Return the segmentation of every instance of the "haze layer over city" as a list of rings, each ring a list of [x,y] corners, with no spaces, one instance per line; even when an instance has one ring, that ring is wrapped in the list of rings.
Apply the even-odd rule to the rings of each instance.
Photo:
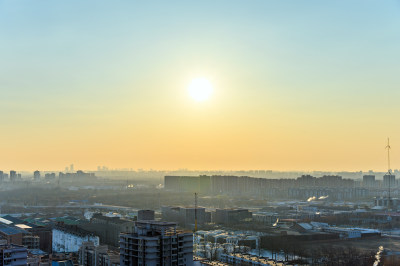
[[[400,5],[398,1],[239,1],[233,0],[207,1],[14,1],[0,0],[0,148],[0,265],[82,265],[86,266],[161,265],[400,265],[400,259],[400,139],[400,127],[395,118],[399,114],[400,24]]]

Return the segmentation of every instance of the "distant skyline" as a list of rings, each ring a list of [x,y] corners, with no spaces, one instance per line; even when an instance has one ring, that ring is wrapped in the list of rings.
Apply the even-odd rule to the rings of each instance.
[[[224,170],[268,169],[286,171],[369,171],[386,171],[387,161],[386,140],[391,139],[391,164],[393,169],[400,169],[400,124],[396,122],[400,109],[400,1],[352,1],[235,1],[229,0],[192,2],[184,1],[64,1],[0,1],[0,170],[63,169],[72,162],[76,169],[96,169],[100,165],[116,168]],[[195,78],[206,78],[213,85],[213,92],[207,101],[195,101],[188,94],[188,85]]]
[[[377,180],[382,179],[387,173],[387,171],[374,171],[370,170],[366,171],[350,171],[340,170],[336,171],[320,170],[305,171],[299,170],[290,170],[286,171],[282,170],[258,169],[244,169],[240,170],[222,169],[217,170],[213,169],[202,170],[190,169],[164,169],[120,168],[96,169],[87,169],[79,168],[72,171],[65,169],[40,169],[30,170],[8,169],[0,169],[5,174],[9,174],[10,171],[14,171],[17,173],[22,173],[24,177],[28,177],[37,171],[40,173],[74,173],[81,171],[85,173],[100,172],[123,172],[142,173],[140,172],[149,173],[179,173],[186,174],[192,173],[196,176],[204,174],[207,175],[228,175],[232,173],[236,175],[240,173],[245,173],[249,176],[254,176],[252,177],[260,176],[268,178],[296,178],[302,175],[311,175],[316,177],[320,177],[324,175],[340,175],[344,178],[349,178],[349,176],[357,176],[358,174],[367,175],[372,174],[376,175]],[[393,175],[399,175],[400,169],[392,169]],[[25,175],[29,173],[29,176]]]

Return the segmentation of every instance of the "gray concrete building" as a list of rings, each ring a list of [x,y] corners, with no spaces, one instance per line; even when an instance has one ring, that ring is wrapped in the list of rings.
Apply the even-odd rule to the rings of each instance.
[[[84,242],[80,248],[78,253],[79,255],[79,265],[86,266],[115,266],[119,265],[119,255],[115,254],[108,250],[107,245],[103,245],[95,246],[93,242]]]
[[[17,179],[17,175],[16,171],[12,170],[10,172],[10,181],[15,181]]]
[[[94,233],[99,236],[101,244],[105,244],[117,247],[119,246],[119,237],[120,233],[125,232],[133,232],[134,228],[134,221],[127,219],[116,217],[108,217],[98,213],[94,214],[89,223],[81,224],[80,227],[86,230]]]
[[[383,188],[387,188],[386,189],[390,188],[394,188],[396,185],[395,175],[391,175],[387,174],[383,176]]]
[[[370,188],[375,186],[376,184],[375,179],[375,175],[364,175],[363,178],[363,185],[364,187],[368,187]]]
[[[129,266],[138,265],[159,266],[166,265],[193,265],[193,233],[177,230],[177,224],[170,222],[146,221],[137,221],[135,227],[134,233],[122,233],[120,236],[120,265],[131,265]]]
[[[178,222],[180,226],[187,228],[193,229],[195,222],[195,208],[191,206],[187,207],[167,206],[162,206],[161,208],[163,221],[171,221]],[[197,221],[198,225],[202,225],[208,222],[211,222],[207,215],[205,207],[197,207]]]
[[[34,170],[33,178],[34,176],[34,180],[40,180],[41,176],[40,171],[36,170],[35,172]]]
[[[154,220],[155,218],[155,214],[154,210],[140,210],[138,211],[137,220]]]
[[[246,209],[241,209],[237,208],[239,209],[216,209],[214,216],[213,222],[220,224],[231,224],[243,222],[246,219],[251,219],[253,214]]]

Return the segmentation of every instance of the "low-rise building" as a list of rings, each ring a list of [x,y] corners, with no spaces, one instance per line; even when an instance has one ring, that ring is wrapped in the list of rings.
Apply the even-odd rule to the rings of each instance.
[[[286,265],[286,263],[282,261],[277,261],[273,259],[271,259],[267,257],[261,257],[249,254],[235,253],[231,253],[227,254],[222,254],[221,257],[222,262],[226,263],[229,265],[245,265],[252,266],[265,265],[278,266],[282,265],[282,266]],[[216,264],[212,264],[210,265],[214,265]],[[211,264],[206,264],[209,265]]]
[[[237,208],[239,209],[216,209],[216,211],[214,217],[213,222],[220,224],[232,224],[241,222],[246,219],[252,218],[252,213],[248,211],[250,210],[245,209],[241,209]]]
[[[29,222],[9,215],[6,215],[0,218],[0,233],[4,238],[8,239],[9,243],[12,244],[22,245],[30,249],[40,249],[48,253],[52,252],[51,251],[51,230],[50,226],[38,225]]]
[[[17,227],[10,225],[0,224],[0,236],[1,236],[5,239],[6,239],[9,244],[20,245],[24,244],[23,243],[22,238],[23,240],[24,235],[28,235],[30,233],[26,231]]]
[[[253,221],[259,223],[269,225],[273,225],[278,220],[279,216],[279,214],[274,212],[256,212],[258,213],[253,213],[252,217]]]
[[[100,241],[99,237],[90,232],[80,228],[77,226],[58,225],[54,227],[52,234],[52,248],[53,252],[65,253],[66,252],[78,252],[79,248],[83,242],[87,242],[89,241],[93,242],[95,246],[98,246]]]
[[[140,210],[138,211],[137,220],[154,220],[155,218],[155,214],[154,210]]]
[[[92,232],[98,236],[99,236],[101,244],[105,244],[117,247],[119,246],[119,235],[123,232],[133,232],[134,228],[134,221],[118,217],[110,217],[97,213],[92,216],[92,217],[89,223],[78,225],[85,230]]]
[[[178,222],[180,226],[187,228],[193,229],[195,222],[195,217],[196,207],[188,207],[168,206],[161,206],[162,218],[163,221],[171,221]],[[197,224],[202,225],[206,223],[211,222],[208,213],[204,207],[197,207]]]

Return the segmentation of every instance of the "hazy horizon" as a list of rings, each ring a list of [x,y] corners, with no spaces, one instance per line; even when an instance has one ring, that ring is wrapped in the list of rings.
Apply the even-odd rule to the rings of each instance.
[[[68,169],[67,171],[65,168],[61,169],[49,169],[51,168],[43,169],[16,169],[12,168],[10,169],[6,168],[0,169],[0,171],[6,173],[10,171],[15,171],[18,173],[28,173],[33,174],[34,171],[46,172],[50,173],[52,172],[75,173],[76,171],[97,172],[133,172],[137,173],[144,172],[158,172],[195,173],[195,175],[201,174],[225,172],[226,173],[238,173],[243,172],[250,173],[263,174],[264,171],[266,175],[271,174],[283,174],[288,173],[293,174],[297,173],[304,174],[313,174],[318,175],[319,172],[324,174],[329,173],[336,173],[340,174],[341,173],[356,174],[360,173],[365,174],[371,173],[378,174],[386,174],[388,170],[384,171],[377,171],[372,169],[368,170],[356,170],[352,171],[342,170],[290,170],[268,169],[183,169],[154,169],[132,168],[114,168],[100,169],[80,168],[76,168],[72,171]],[[400,169],[391,169],[392,174],[395,174],[400,171]]]

